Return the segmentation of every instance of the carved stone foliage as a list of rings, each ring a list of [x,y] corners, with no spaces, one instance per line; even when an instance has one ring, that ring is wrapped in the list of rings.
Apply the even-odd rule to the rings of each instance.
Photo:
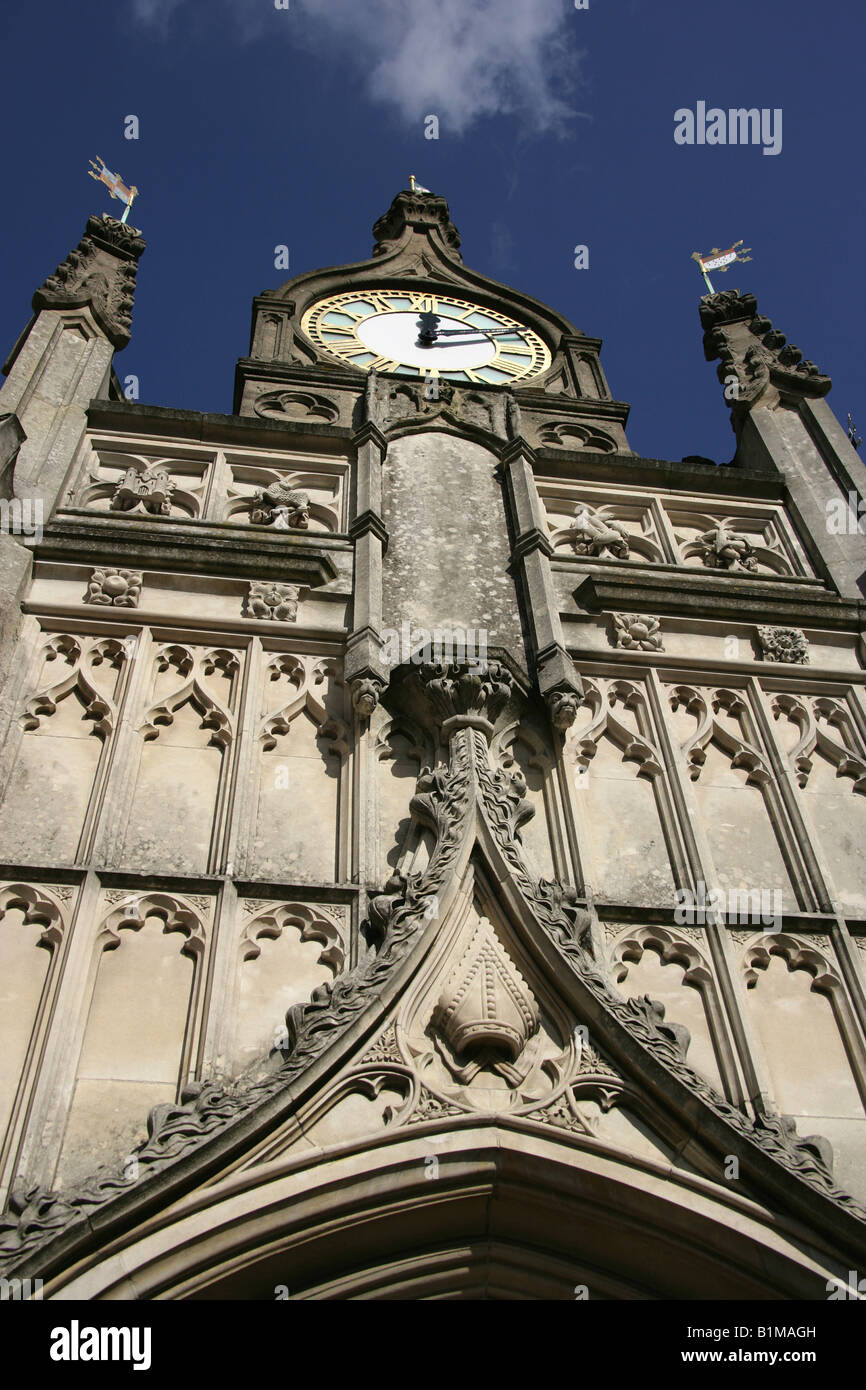
[[[296,620],[300,590],[298,586],[267,581],[254,581],[249,584],[249,592],[245,604],[246,616],[265,620],[291,622]]]
[[[110,505],[111,510],[127,512],[138,510],[150,515],[163,516],[170,514],[174,484],[167,470],[157,465],[143,469],[134,466],[129,468],[115,489]]]
[[[33,301],[34,309],[88,306],[115,349],[123,348],[129,341],[138,260],[146,247],[139,230],[103,214],[89,218],[81,241],[37,291]]]
[[[329,399],[319,394],[306,391],[288,389],[265,392],[255,400],[254,410],[255,414],[265,419],[311,419],[331,424],[339,418],[339,408]]]
[[[731,398],[736,405],[750,407],[760,399],[763,404],[774,405],[780,400],[777,388],[806,392],[812,395],[825,395],[831,387],[830,378],[826,376],[777,330],[766,316],[758,314],[756,297],[752,294],[731,290],[705,296],[701,301],[700,316],[704,330],[704,348],[707,361],[720,359],[719,378],[723,383],[732,374],[738,379],[738,395]]]
[[[505,666],[498,662],[489,662],[483,671],[476,670],[471,664],[426,663],[419,668],[418,675],[437,720],[441,722],[443,733],[447,736],[455,729],[468,726],[483,729],[489,736],[499,713],[512,694],[514,683],[512,675]]]
[[[305,530],[309,527],[310,501],[309,494],[285,481],[278,480],[255,492],[250,509],[250,521],[256,525],[271,525],[278,530],[298,529]]]
[[[659,619],[647,615],[623,613],[613,613],[614,641],[616,646],[630,650],[655,651],[664,651]]]
[[[89,584],[85,601],[96,605],[134,608],[138,606],[142,585],[142,572],[134,570],[104,567],[93,570]]]
[[[807,664],[809,660],[809,644],[801,629],[760,625],[757,629],[762,656],[765,661],[789,664]]]
[[[630,549],[630,534],[622,524],[603,514],[603,509],[592,509],[585,503],[579,502],[574,509],[574,519],[571,526],[570,543],[576,554],[590,556],[609,555],[622,560],[628,560]]]
[[[441,428],[451,427],[456,432],[472,427],[502,438],[514,438],[520,431],[520,410],[512,395],[501,393],[487,396],[476,390],[458,388],[445,378],[422,383],[405,380],[396,383],[370,372],[365,393],[366,418],[384,432],[403,426],[416,424],[427,429],[435,423]]]

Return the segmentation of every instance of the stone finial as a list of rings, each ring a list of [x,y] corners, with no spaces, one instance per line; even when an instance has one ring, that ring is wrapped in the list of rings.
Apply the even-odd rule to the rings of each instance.
[[[703,341],[706,360],[719,359],[718,375],[732,404],[748,408],[759,402],[772,406],[779,402],[779,389],[817,396],[824,396],[831,388],[831,379],[825,375],[775,328],[769,318],[758,313],[756,297],[752,294],[729,290],[702,297],[700,305],[700,320],[705,331]]]
[[[80,242],[36,292],[33,299],[33,309],[88,307],[108,339],[116,349],[122,349],[129,342],[137,263],[145,248],[145,243],[139,230],[107,215],[90,216]]]
[[[659,619],[642,614],[622,613],[613,613],[614,638],[616,647],[632,650],[655,651],[664,651]]]
[[[762,656],[765,661],[789,664],[809,664],[809,643],[801,629],[760,625],[757,629]]]
[[[143,579],[142,572],[128,569],[102,567],[93,570],[88,586],[85,602],[104,606],[137,607],[141,592]]]
[[[448,205],[444,198],[431,193],[422,193],[405,190],[397,194],[387,212],[377,220],[373,228],[375,243],[373,255],[378,256],[394,250],[408,232],[425,232],[429,229],[435,230],[452,258],[462,262],[459,250],[461,239],[456,227],[451,220]]]
[[[246,602],[246,616],[267,620],[291,622],[296,620],[298,607],[299,591],[298,586],[264,581],[255,581],[250,583],[248,596]]]

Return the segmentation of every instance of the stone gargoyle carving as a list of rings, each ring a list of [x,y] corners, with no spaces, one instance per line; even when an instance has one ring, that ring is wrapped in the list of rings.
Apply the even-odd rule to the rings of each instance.
[[[734,572],[744,572],[755,573],[758,569],[758,560],[754,549],[746,538],[732,531],[728,519],[721,519],[716,525],[697,537],[690,548],[691,553],[698,554],[706,567],[722,569]]]
[[[146,513],[153,515],[169,515],[171,511],[171,500],[175,485],[163,467],[155,466],[141,471],[133,467],[128,469],[114,491],[110,505],[111,510],[128,512],[140,508]]]
[[[592,511],[585,503],[579,502],[574,508],[574,516],[569,535],[570,543],[577,554],[584,555],[601,556],[608,552],[619,559],[625,560],[629,558],[630,538],[628,531],[622,524]]]
[[[276,529],[308,529],[310,501],[307,493],[279,480],[255,492],[252,501],[250,515],[251,523],[259,525],[271,525]]]

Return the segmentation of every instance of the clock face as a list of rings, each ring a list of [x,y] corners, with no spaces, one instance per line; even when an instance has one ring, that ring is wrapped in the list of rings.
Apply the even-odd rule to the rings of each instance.
[[[503,385],[540,374],[551,365],[550,352],[538,334],[504,314],[449,295],[383,289],[332,295],[314,303],[303,316],[302,330],[323,350],[351,367],[418,378],[439,377],[463,384]],[[419,342],[419,317],[421,313],[436,315],[435,340],[426,347]]]

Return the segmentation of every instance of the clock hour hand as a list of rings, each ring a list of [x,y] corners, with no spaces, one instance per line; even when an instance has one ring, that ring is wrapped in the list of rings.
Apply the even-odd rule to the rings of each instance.
[[[483,330],[475,326],[453,329],[439,329],[440,316],[430,312],[421,312],[417,321],[418,331],[417,346],[422,347],[434,347],[440,338],[457,336],[466,337],[471,335],[480,341],[486,338],[511,335],[520,331],[516,326],[493,330]]]

